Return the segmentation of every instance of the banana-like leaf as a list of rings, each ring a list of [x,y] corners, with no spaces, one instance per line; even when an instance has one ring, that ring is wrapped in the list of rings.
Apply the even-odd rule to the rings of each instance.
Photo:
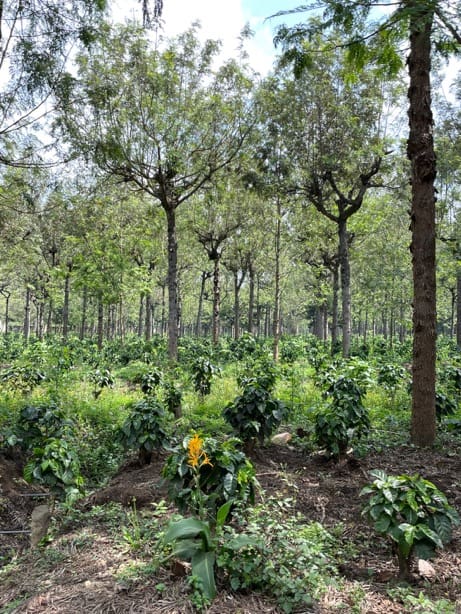
[[[192,574],[199,578],[201,581],[204,595],[211,601],[216,595],[216,587],[214,573],[215,554],[212,552],[197,552],[192,559]]]

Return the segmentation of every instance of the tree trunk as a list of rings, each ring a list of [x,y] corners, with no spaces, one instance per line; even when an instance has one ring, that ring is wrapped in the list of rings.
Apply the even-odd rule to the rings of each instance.
[[[152,334],[152,297],[150,293],[145,296],[145,310],[144,337],[145,341],[150,341]]]
[[[339,292],[339,271],[338,266],[335,266],[333,270],[332,291],[332,316],[331,339],[331,350],[332,354],[336,353],[339,334],[338,298]]]
[[[412,443],[419,446],[429,446],[434,443],[436,427],[435,398],[436,320],[435,230],[435,192],[436,162],[432,132],[433,122],[431,107],[431,88],[430,81],[431,59],[431,37],[433,18],[433,4],[412,1],[407,4],[414,9],[410,17],[410,52],[408,63],[410,84],[408,92],[409,104],[409,136],[407,146],[407,154],[411,164],[412,203],[411,210],[411,228],[412,236],[411,247],[413,271],[413,371],[411,437]]]
[[[351,298],[350,275],[349,248],[347,230],[347,220],[340,218],[338,222],[339,250],[340,275],[341,281],[342,315],[342,351],[343,357],[348,357],[350,353],[351,333]]]
[[[457,273],[457,294],[456,317],[456,340],[458,348],[461,348],[461,268],[458,268]]]
[[[23,333],[26,343],[28,342],[30,335],[30,310],[31,292],[29,288],[26,289],[24,310]]]
[[[98,306],[97,304],[98,309],[97,330],[97,344],[98,350],[101,350],[103,346],[104,332],[104,306],[101,294],[98,298]]]
[[[143,334],[143,329],[144,307],[144,298],[145,298],[143,293],[141,293],[139,299],[138,320],[137,333],[139,338],[141,338]]]
[[[247,330],[250,334],[254,334],[254,320],[255,298],[255,272],[254,267],[251,260],[248,265],[249,285],[249,290],[248,319]]]
[[[273,357],[274,361],[278,361],[279,357],[279,345],[281,333],[281,280],[280,265],[281,243],[281,210],[280,199],[277,197],[277,214],[275,234],[275,254],[274,291],[273,332]]]
[[[166,214],[167,220],[168,252],[168,273],[167,277],[168,293],[168,353],[170,361],[176,362],[178,354],[179,320],[178,303],[178,278],[177,262],[178,250],[176,228],[176,208],[175,204],[169,203],[163,203]]]
[[[65,279],[64,286],[64,296],[63,303],[62,322],[63,320],[62,336],[65,341],[68,337],[69,325],[69,313],[70,291],[70,272],[67,272]]]
[[[83,288],[82,303],[82,311],[80,329],[80,340],[83,340],[85,336],[87,324],[86,322],[87,316],[87,312],[88,294],[86,286]]]
[[[217,344],[219,339],[220,329],[220,254],[217,253],[213,259],[214,264],[213,275],[213,301],[212,324],[212,340],[213,344]]]
[[[200,338],[202,331],[202,322],[203,304],[205,293],[206,282],[210,275],[209,271],[202,271],[201,276],[201,280],[199,298],[198,304],[196,321],[195,328],[195,336]]]

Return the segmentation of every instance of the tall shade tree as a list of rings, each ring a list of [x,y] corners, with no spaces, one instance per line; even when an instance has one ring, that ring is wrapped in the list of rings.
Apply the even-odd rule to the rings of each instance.
[[[217,172],[234,162],[250,130],[251,113],[249,106],[250,79],[244,75],[235,60],[213,69],[220,44],[212,41],[199,43],[196,25],[176,39],[164,43],[161,48],[152,48],[146,35],[139,27],[127,26],[112,30],[106,29],[90,53],[79,56],[79,78],[71,95],[63,103],[61,124],[76,151],[92,157],[101,168],[154,198],[161,206],[166,216],[168,249],[168,322],[169,356],[174,361],[177,356],[179,311],[178,306],[178,253],[176,216],[178,207],[205,187]]]
[[[436,160],[433,137],[433,117],[431,103],[431,63],[433,50],[446,55],[461,49],[461,4],[448,1],[424,0],[407,0],[385,3],[393,11],[382,14],[382,2],[369,2],[322,0],[308,3],[296,10],[301,11],[312,9],[323,11],[322,19],[313,19],[292,28],[281,27],[276,40],[284,45],[287,52],[295,62],[295,69],[299,74],[311,59],[303,42],[319,32],[328,39],[332,27],[340,27],[347,37],[346,51],[353,67],[360,69],[373,61],[387,71],[395,72],[402,64],[399,48],[402,40],[408,40],[410,50],[407,59],[409,81],[408,96],[409,134],[407,144],[407,155],[410,161],[412,198],[411,211],[413,286],[413,369],[411,440],[415,445],[428,446],[434,444],[436,429],[435,396],[436,328],[435,197]]]
[[[94,38],[96,30],[106,7],[106,0],[39,0],[5,0],[0,3],[0,162],[4,164],[27,165],[31,160],[31,154],[35,147],[30,147],[19,155],[12,147],[12,139],[20,129],[30,134],[31,126],[38,123],[53,107],[51,102],[55,92],[67,88],[68,76],[64,69],[72,48],[79,44],[89,46]]]

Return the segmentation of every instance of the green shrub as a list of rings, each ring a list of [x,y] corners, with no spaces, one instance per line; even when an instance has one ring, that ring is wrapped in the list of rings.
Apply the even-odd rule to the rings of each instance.
[[[370,426],[368,411],[362,404],[362,391],[354,381],[341,375],[337,380],[332,383],[324,395],[330,401],[329,406],[316,415],[315,424],[315,442],[338,461],[344,457],[354,438],[359,439],[368,433]]]
[[[206,357],[200,356],[192,363],[192,379],[195,391],[202,397],[209,395],[211,390],[211,384],[213,377],[220,374],[221,372],[220,368],[216,366]]]
[[[360,495],[371,495],[362,512],[373,524],[374,529],[379,533],[388,537],[396,545],[399,565],[399,577],[407,579],[410,575],[412,559],[414,555],[422,559],[433,558],[436,548],[441,548],[451,540],[452,528],[460,523],[458,513],[449,505],[445,496],[434,484],[418,475],[411,476],[405,475],[389,476],[384,471],[376,470],[369,473],[375,479],[372,484],[365,486]]]
[[[229,423],[249,449],[253,447],[256,440],[261,444],[274,433],[288,413],[286,406],[283,402],[272,397],[267,388],[261,386],[258,380],[253,380],[246,384],[242,394],[238,396],[223,409],[223,417]]]
[[[83,490],[83,479],[81,475],[79,459],[74,447],[70,443],[63,439],[52,438],[46,440],[43,446],[34,448],[32,456],[24,468],[24,476],[27,481],[34,481],[48,487],[54,492],[71,498]]]
[[[333,562],[334,538],[318,523],[306,524],[302,516],[296,515],[285,516],[287,509],[284,501],[277,500],[248,511],[246,520],[242,520],[237,530],[235,524],[224,527],[217,553],[217,566],[223,581],[229,584],[234,591],[260,591],[275,597],[281,610],[288,613],[295,611],[313,611],[314,599],[319,597],[336,571]]]
[[[152,397],[149,397],[134,403],[130,406],[130,412],[121,428],[119,437],[123,446],[128,449],[137,448],[141,465],[150,464],[153,451],[158,449],[167,445],[169,438],[167,427],[167,420],[166,413],[159,401]]]
[[[12,435],[9,439],[9,444],[14,445],[19,444],[23,449],[28,450],[35,446],[41,447],[45,441],[50,438],[59,438],[72,431],[74,426],[74,422],[66,417],[64,411],[53,402],[51,402],[34,405],[28,405],[22,408]]]

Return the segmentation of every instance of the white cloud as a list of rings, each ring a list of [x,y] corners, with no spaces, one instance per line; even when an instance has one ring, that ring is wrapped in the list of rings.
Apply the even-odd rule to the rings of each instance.
[[[225,59],[236,55],[239,42],[239,35],[247,22],[255,32],[255,37],[246,43],[245,47],[249,55],[249,63],[255,71],[265,74],[271,69],[274,55],[274,50],[272,42],[273,34],[271,25],[264,23],[264,18],[245,12],[242,6],[243,0],[228,0],[224,2],[219,2],[215,0],[165,0],[162,19],[163,23],[162,34],[167,37],[176,35],[186,30],[194,21],[199,21],[201,25],[201,34],[204,39],[217,39],[222,41],[222,57]],[[117,22],[126,19],[141,19],[141,3],[137,0],[115,0],[112,11]]]

